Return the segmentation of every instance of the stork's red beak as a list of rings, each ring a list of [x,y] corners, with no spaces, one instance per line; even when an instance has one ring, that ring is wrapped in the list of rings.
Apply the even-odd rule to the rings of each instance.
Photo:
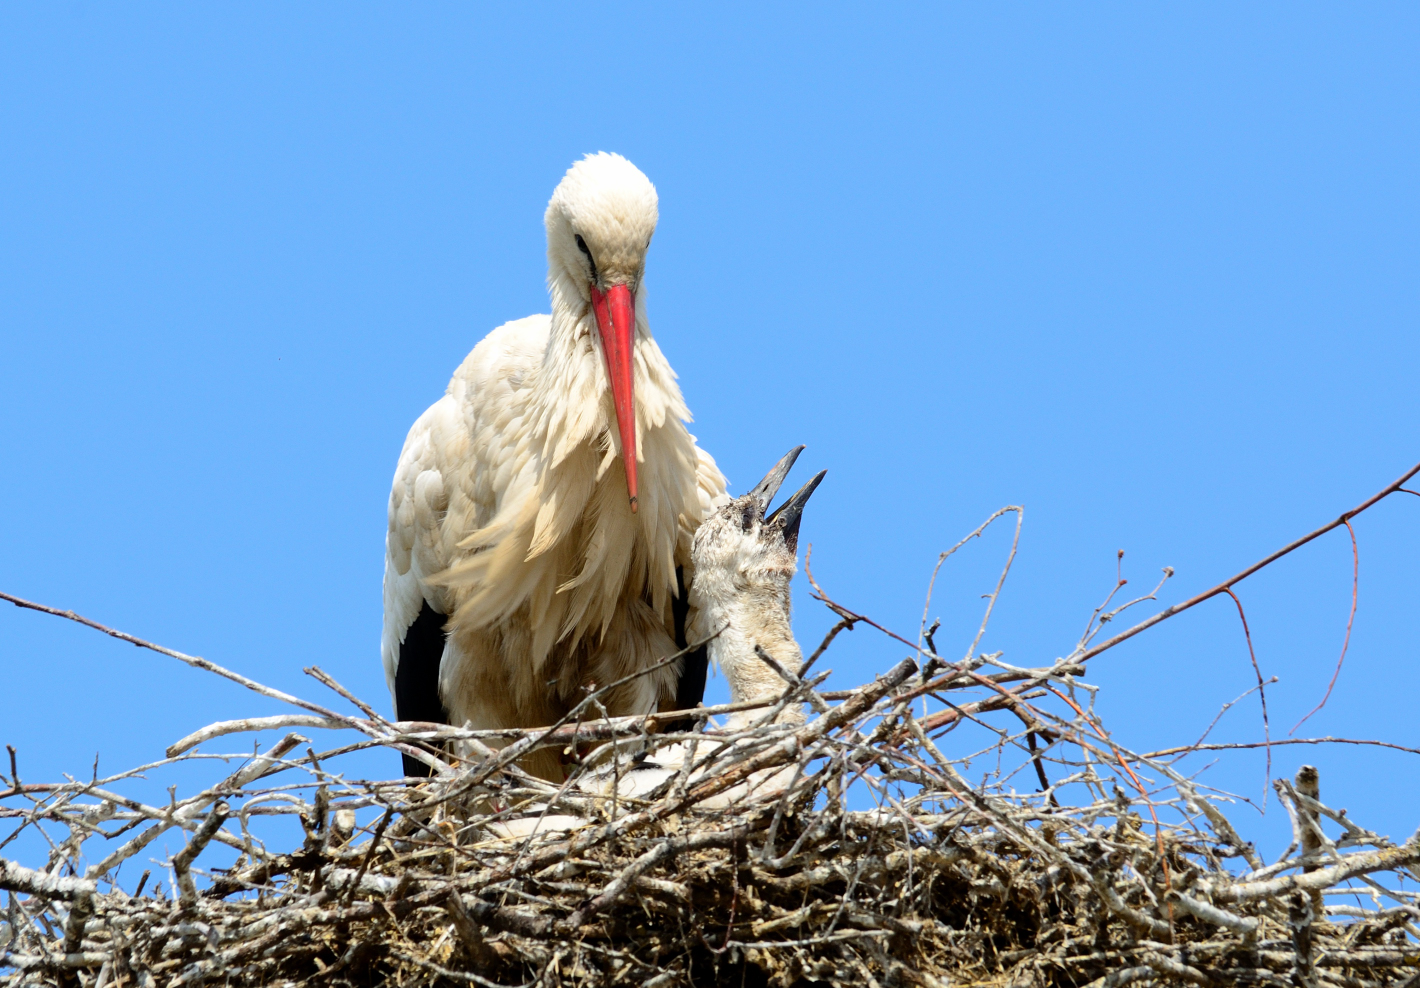
[[[594,283],[591,287],[592,300],[606,362],[618,426],[631,512],[637,512],[636,422],[633,389],[633,347],[635,323],[635,296],[625,284],[613,285],[603,294]]]

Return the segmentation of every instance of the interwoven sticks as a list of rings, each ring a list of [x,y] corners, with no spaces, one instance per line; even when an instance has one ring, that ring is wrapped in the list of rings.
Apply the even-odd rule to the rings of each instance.
[[[740,764],[710,786],[677,789],[609,818],[605,802],[510,771],[469,789],[477,763],[416,788],[346,781],[337,773],[339,754],[258,759],[178,806],[208,808],[188,815],[115,797],[108,779],[12,794],[5,814],[33,826],[57,826],[71,834],[44,870],[0,862],[0,886],[11,890],[5,961],[10,984],[186,984],[218,978],[233,984],[740,984],[1078,984],[1150,981],[1399,984],[1420,968],[1414,895],[1404,887],[1405,870],[1420,862],[1420,841],[1395,846],[1351,823],[1337,840],[1297,842],[1305,851],[1267,868],[1228,868],[1243,853],[1235,834],[1211,825],[1201,797],[1166,766],[1119,749],[1124,764],[1173,782],[1172,792],[1147,801],[1178,814],[1155,833],[1146,800],[1101,773],[1114,756],[1081,719],[1048,718],[1056,766],[1071,744],[1095,755],[1072,774],[1098,797],[1087,805],[1059,806],[1001,783],[974,787],[912,712],[912,665],[906,663],[795,731],[768,722],[731,736],[704,735],[700,744],[743,748]],[[190,836],[174,857],[179,889],[132,897],[83,865],[82,849],[131,823],[130,845],[170,820]],[[301,795],[280,805],[306,823],[305,843],[293,853],[273,854],[225,823],[276,793]],[[804,769],[783,795],[709,811],[698,805],[732,775],[793,764]],[[535,804],[578,815],[585,825],[513,842],[491,838],[486,824]],[[242,849],[236,862],[196,895],[182,877],[221,839]],[[1296,821],[1345,818],[1290,786],[1283,787]],[[1327,893],[1359,884],[1368,909],[1342,905]],[[877,808],[852,809],[854,785],[879,795]],[[1069,690],[1069,678],[1040,668],[1030,677]],[[356,809],[371,822],[358,832],[347,818]],[[1332,900],[1317,911],[1312,892]]]
[[[0,810],[18,834],[45,832],[49,860],[0,862],[5,904],[0,982],[18,985],[657,985],[1235,985],[1414,985],[1420,983],[1420,903],[1415,902],[1420,835],[1397,845],[1326,805],[1315,769],[1276,784],[1294,827],[1294,844],[1277,863],[1263,863],[1226,818],[1223,801],[1201,791],[1166,760],[1205,743],[1145,755],[1124,747],[1098,722],[1084,664],[1099,628],[1093,620],[1076,650],[1050,666],[1023,669],[982,653],[949,663],[924,646],[869,684],[820,693],[821,677],[786,676],[782,696],[736,708],[764,711],[733,732],[655,733],[686,714],[598,720],[587,710],[555,730],[479,732],[421,723],[390,723],[356,701],[357,717],[290,697],[300,713],[211,724],[173,746],[164,760],[115,777],[35,785],[19,780],[13,759]],[[620,758],[691,740],[708,776],[684,770],[641,799],[609,798],[571,780],[558,786],[525,774],[507,754],[549,746],[568,754],[614,740]],[[203,749],[237,733],[287,730],[266,752],[242,755],[208,788],[153,805],[131,795],[135,773],[216,757]],[[439,763],[436,776],[418,785],[356,779],[343,769],[355,750],[415,751]],[[139,895],[115,886],[117,868],[129,859],[161,876]],[[562,822],[527,839],[500,839],[497,824],[531,819]],[[716,796],[768,774],[786,785],[727,804]],[[298,819],[304,834],[273,850],[265,817]],[[303,734],[334,729],[352,741],[318,751]],[[774,714],[793,702],[811,709],[807,723],[777,723]],[[841,620],[832,635],[866,619],[834,603]],[[459,757],[431,754],[452,742]]]

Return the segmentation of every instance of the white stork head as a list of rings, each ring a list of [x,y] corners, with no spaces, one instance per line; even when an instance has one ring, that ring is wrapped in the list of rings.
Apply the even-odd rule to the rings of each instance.
[[[636,424],[632,371],[636,324],[636,296],[644,275],[645,258],[659,216],[656,189],[643,173],[622,156],[603,152],[587,156],[570,168],[554,192],[546,211],[550,287],[569,301],[577,300],[594,310],[599,348],[604,360],[616,415],[631,510],[637,509]]]
[[[692,559],[696,569],[691,598],[701,612],[702,627],[707,633],[725,629],[710,643],[711,655],[725,673],[734,701],[755,699],[781,692],[785,682],[757,656],[760,648],[786,669],[797,672],[802,658],[790,626],[790,584],[796,569],[797,540],[804,506],[827,472],[822,470],[779,507],[766,515],[766,509],[804,446],[790,450],[754,489],[720,507],[701,524],[693,540]]]

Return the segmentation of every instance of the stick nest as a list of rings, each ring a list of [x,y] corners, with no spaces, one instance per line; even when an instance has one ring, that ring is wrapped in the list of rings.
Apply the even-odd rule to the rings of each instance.
[[[307,670],[361,712],[351,715],[282,693],[203,660],[142,641],[66,612],[21,601],[216,673],[303,712],[215,723],[173,745],[164,760],[113,777],[51,784],[21,783],[11,748],[9,791],[0,791],[0,818],[18,822],[0,848],[26,832],[50,850],[42,869],[0,858],[0,889],[10,890],[0,931],[0,982],[13,985],[510,986],[873,985],[1109,986],[1131,984],[1342,986],[1420,985],[1420,910],[1415,902],[1420,833],[1399,846],[1324,805],[1314,768],[1273,784],[1293,824],[1293,843],[1274,864],[1263,863],[1222,812],[1229,800],[1181,775],[1174,763],[1203,744],[1144,754],[1123,748],[1099,722],[1084,662],[1161,618],[1157,616],[1099,646],[1091,642],[1110,619],[1154,593],[1111,609],[1107,598],[1070,654],[1045,668],[1018,668],[976,650],[986,623],[962,662],[940,660],[928,628],[913,654],[869,684],[831,693],[809,672],[840,631],[871,622],[817,592],[841,619],[798,675],[770,662],[785,682],[782,695],[760,703],[616,720],[599,715],[597,692],[551,729],[495,732],[386,720],[318,669]],[[578,754],[614,751],[619,771],[667,743],[693,747],[694,759],[642,799],[594,796]],[[130,794],[146,772],[203,759],[236,763],[229,775],[195,794],[152,804]],[[366,749],[409,755],[431,766],[430,780],[364,781],[345,769]],[[198,751],[224,735],[286,730],[268,750],[238,755]],[[554,785],[523,772],[527,754],[549,747],[572,766],[567,784]],[[344,730],[347,743],[319,752],[298,730]],[[131,859],[153,863],[158,881],[121,879],[118,869]],[[714,727],[712,714],[759,711],[734,732]],[[561,825],[518,839],[505,830],[534,820]]]
[[[305,739],[294,733],[200,795],[155,808],[121,796],[110,779],[45,787],[15,786],[33,805],[9,815],[67,828],[43,871],[0,861],[0,885],[11,890],[5,962],[11,984],[433,985],[833,985],[1410,984],[1418,967],[1412,896],[1400,887],[1420,856],[1416,838],[1397,847],[1309,797],[1316,774],[1278,785],[1299,837],[1282,861],[1264,867],[1218,809],[1162,760],[1121,750],[1074,699],[1082,687],[1070,665],[982,674],[983,661],[919,670],[910,659],[859,690],[822,694],[798,677],[759,722],[731,736],[707,731],[646,733],[646,719],[568,725],[523,735],[499,752],[483,746],[478,734],[362,720],[381,745],[425,751],[455,738],[474,751],[424,784],[355,782],[335,771],[341,751],[292,755]],[[593,799],[575,785],[553,786],[520,772],[515,759],[529,750],[610,735],[633,747],[693,739],[714,772],[682,773],[644,801]],[[1042,792],[1017,793],[1009,771],[974,785],[934,739],[968,718],[981,722],[994,710],[1014,713],[1027,737],[1002,733],[996,752],[1022,750],[1027,773],[1073,762],[1073,772]],[[169,863],[173,891],[131,895],[106,880],[120,862],[178,826],[190,835]],[[247,827],[263,807],[296,815],[306,832],[299,850],[272,854]],[[789,786],[713,809],[705,805],[738,783],[788,766],[795,774]],[[498,823],[545,814],[577,815],[584,823],[515,840],[494,835]],[[984,695],[922,718],[919,698],[985,685]],[[234,864],[203,877],[196,867],[202,854],[225,845],[238,851]],[[816,710],[806,723],[785,725],[770,719],[787,704],[806,701]],[[1342,887],[1386,903],[1364,909],[1325,903]],[[121,847],[85,869],[79,859],[83,845],[96,838]],[[1068,720],[1024,699],[1044,692],[1065,698]],[[1060,805],[1063,786],[1097,794],[1086,806]],[[1340,839],[1328,838],[1318,823],[1327,817],[1342,827]]]

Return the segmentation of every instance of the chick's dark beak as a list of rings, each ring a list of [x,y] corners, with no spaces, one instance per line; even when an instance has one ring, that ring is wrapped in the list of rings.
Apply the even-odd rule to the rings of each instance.
[[[771,470],[748,494],[758,502],[761,518],[766,512],[771,501],[805,446],[798,445],[783,456]]]
[[[803,510],[808,500],[826,475],[827,470],[822,470],[812,478],[792,496],[776,509],[766,520],[766,526],[775,525],[782,529],[786,544],[792,549],[796,548]]]

